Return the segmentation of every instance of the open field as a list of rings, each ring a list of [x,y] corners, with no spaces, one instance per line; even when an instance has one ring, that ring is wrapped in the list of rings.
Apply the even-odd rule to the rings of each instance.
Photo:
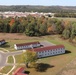
[[[29,38],[29,40],[33,39],[37,40],[35,39],[42,39],[38,37],[29,37],[22,33],[0,33],[0,39],[6,39],[10,40],[8,39],[15,40],[21,40],[19,39],[25,40],[23,39],[28,40]]]
[[[26,42],[37,41],[41,41],[46,40],[52,43],[57,44],[63,44],[65,46],[66,50],[67,50],[71,53],[68,53],[61,55],[49,57],[40,59],[41,60],[38,60],[39,63],[43,63],[47,65],[50,65],[46,68],[45,66],[45,70],[42,72],[38,72],[33,68],[25,69],[31,72],[30,73],[29,75],[55,75],[61,71],[64,67],[74,59],[76,58],[76,47],[72,46],[67,40],[63,40],[58,37],[58,35],[52,35],[54,36],[50,35],[48,36],[44,36],[40,38],[41,37],[34,37],[30,38],[32,37],[26,38],[22,39],[24,38],[17,39],[16,37],[15,39],[10,37],[11,38],[5,40],[10,44],[8,45],[12,46],[7,48],[7,47],[4,49],[8,49],[10,51],[11,51],[15,48],[13,48],[14,43],[21,43]],[[14,57],[16,57],[16,62],[18,63],[20,59],[20,57],[19,56],[21,55],[19,55]],[[25,37],[27,37],[23,35],[19,35],[18,37],[22,36]],[[12,33],[11,35],[13,36]],[[1,33],[0,35],[2,35]],[[16,51],[15,49],[14,51]],[[10,58],[9,59],[10,61]]]
[[[67,21],[76,21],[76,18],[63,18],[59,17],[56,19]]]
[[[5,46],[2,46],[2,48],[5,48],[6,50],[2,49],[3,51],[8,52],[6,51],[7,49],[8,51],[17,51],[14,49],[14,44],[18,44],[18,43],[32,42],[32,41],[40,41],[44,39],[41,37],[40,39],[39,37],[29,37],[24,35],[24,34],[19,34],[19,33],[18,34],[13,33],[12,35],[11,33],[0,33],[0,39],[5,39],[7,43]],[[1,49],[0,50],[1,50]]]
[[[70,62],[67,66],[62,69],[57,75],[76,75],[76,59],[74,59],[74,60]]]
[[[48,40],[51,42],[58,44],[64,44],[67,50],[71,51],[71,53],[67,54],[60,55],[46,58],[41,59],[39,62],[44,63],[44,62],[50,65],[53,65],[54,67],[46,69],[46,71],[45,72],[41,72],[41,73],[35,71],[35,73],[38,75],[55,75],[64,67],[71,61],[72,61],[72,58],[73,60],[76,56],[76,55],[75,51],[76,53],[75,47],[72,46],[67,42],[60,40],[59,42],[59,39],[54,39],[56,40]],[[29,75],[33,75],[34,73],[32,71],[33,71],[35,70],[33,69],[34,70],[30,69],[28,70],[32,70],[31,71],[31,74]],[[39,74],[37,74],[37,73],[38,73]]]

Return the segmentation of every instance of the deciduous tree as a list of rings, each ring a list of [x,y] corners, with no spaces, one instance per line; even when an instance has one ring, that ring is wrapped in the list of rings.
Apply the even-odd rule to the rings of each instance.
[[[28,64],[35,63],[37,60],[37,56],[36,52],[32,51],[26,50],[26,52],[22,53],[22,58],[21,58],[23,63],[25,63],[27,68],[29,67]]]

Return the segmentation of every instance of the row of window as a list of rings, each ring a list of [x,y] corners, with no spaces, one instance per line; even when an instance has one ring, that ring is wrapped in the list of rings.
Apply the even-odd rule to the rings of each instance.
[[[59,52],[47,53],[40,55],[38,56],[47,56],[59,54],[63,53],[65,52],[61,51]]]
[[[29,46],[20,46],[22,47],[17,47],[20,48],[29,48]]]
[[[5,41],[1,41],[3,42],[0,42],[0,45],[5,43]]]
[[[65,49],[59,50],[60,49],[56,50],[51,50],[39,52],[39,53],[43,53],[50,52],[48,53],[55,52],[59,52],[64,50]]]
[[[41,52],[37,52],[40,54],[49,53],[58,53],[63,52],[63,50],[59,50],[57,51],[53,51],[47,52],[49,51],[44,52],[46,51]]]

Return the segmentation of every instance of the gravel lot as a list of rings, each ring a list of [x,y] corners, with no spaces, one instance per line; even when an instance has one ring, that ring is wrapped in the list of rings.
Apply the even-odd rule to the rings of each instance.
[[[56,45],[52,43],[51,43],[48,41],[40,41],[40,44],[44,46],[44,47],[49,46]]]

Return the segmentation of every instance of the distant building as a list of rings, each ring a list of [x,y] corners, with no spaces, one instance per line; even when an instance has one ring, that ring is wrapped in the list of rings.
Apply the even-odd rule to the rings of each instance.
[[[47,47],[37,48],[33,50],[37,53],[38,58],[50,56],[61,54],[65,53],[65,49],[64,45],[56,45]],[[32,50],[32,49],[31,48],[31,50]]]
[[[26,43],[18,44],[14,44],[14,48],[17,50],[27,49],[37,47],[41,46],[40,45],[40,43],[38,42],[29,42],[31,43]]]
[[[12,75],[29,75],[25,73],[24,72],[25,68],[23,67],[18,68],[15,72],[14,71]]]
[[[11,18],[20,17],[28,17],[26,16],[30,15],[34,17],[39,17],[43,16],[48,17],[47,15],[52,16],[53,18],[54,14],[55,13],[49,13],[51,12],[47,13],[40,12],[42,13],[36,12],[18,12],[12,11],[8,11],[6,12],[0,12],[0,16],[4,18],[6,18],[13,17]]]
[[[5,40],[3,39],[1,40],[0,41],[0,45],[1,45],[5,44]]]

